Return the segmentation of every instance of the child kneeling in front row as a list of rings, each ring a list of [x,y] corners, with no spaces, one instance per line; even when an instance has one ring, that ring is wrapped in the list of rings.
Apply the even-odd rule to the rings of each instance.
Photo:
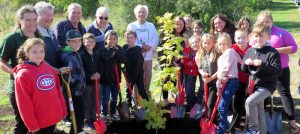
[[[280,56],[277,50],[271,46],[268,41],[270,38],[271,32],[271,28],[259,24],[254,27],[252,31],[252,37],[255,41],[255,45],[251,48],[249,48],[245,55],[243,59],[244,63],[242,65],[242,70],[247,73],[253,75],[253,71],[255,72],[254,76],[250,76],[255,78],[254,92],[248,97],[245,104],[246,112],[246,117],[248,121],[248,128],[247,133],[256,133],[265,134],[267,133],[267,129],[264,114],[264,100],[270,96],[276,90],[276,86],[277,80],[280,75],[282,71],[280,60]]]
[[[55,126],[57,122],[61,121],[67,114],[65,102],[60,86],[59,79],[56,70],[49,65],[45,60],[44,62],[45,54],[45,43],[40,39],[36,38],[32,38],[27,40],[19,49],[17,55],[20,64],[13,69],[15,81],[16,99],[19,110],[21,117],[29,131],[33,133],[42,134],[50,134],[54,133]]]

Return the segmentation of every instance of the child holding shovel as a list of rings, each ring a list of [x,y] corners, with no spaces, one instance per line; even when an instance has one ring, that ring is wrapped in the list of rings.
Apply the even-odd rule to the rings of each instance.
[[[64,98],[61,91],[59,80],[57,73],[45,60],[44,62],[45,54],[45,44],[42,39],[35,38],[31,38],[26,41],[20,48],[18,51],[17,56],[20,64],[16,66],[13,70],[15,81],[15,85],[16,97],[17,105],[19,109],[21,117],[29,131],[35,133],[51,134],[55,132],[54,131],[56,123],[63,119],[67,114]]]
[[[202,104],[204,87],[204,84],[206,84],[208,89],[207,98],[208,96],[208,102],[205,102],[208,107],[207,111],[207,119],[209,119],[211,115],[217,96],[216,97],[217,88],[216,90],[217,66],[217,59],[218,59],[220,55],[215,44],[216,41],[214,35],[210,34],[204,34],[201,39],[201,44],[199,49],[195,58],[198,68],[198,70],[201,76],[200,83],[200,88],[198,92],[197,103]]]
[[[103,84],[103,91],[102,106],[103,108],[101,113],[101,117],[104,122],[105,122],[107,121],[108,103],[110,99],[110,114],[111,120],[119,120],[119,117],[117,113],[116,115],[116,109],[118,93],[118,84],[120,83],[121,77],[121,63],[124,62],[125,56],[125,54],[121,47],[117,44],[118,42],[118,37],[116,32],[112,30],[109,30],[105,35],[105,48],[99,51],[103,61],[103,73],[100,79],[100,83]]]
[[[268,41],[271,36],[271,30],[269,27],[259,24],[253,27],[252,34],[252,38],[256,44],[251,48],[249,48],[245,55],[243,59],[244,63],[242,65],[242,70],[247,73],[250,74],[251,71],[255,71],[255,80],[254,91],[246,100],[245,106],[246,110],[246,117],[248,121],[248,125],[247,132],[250,133],[259,133],[263,134],[267,133],[267,128],[265,120],[264,111],[264,100],[269,97],[276,89],[277,80],[280,75],[282,71],[280,60],[280,56],[277,50],[271,46]]]
[[[85,124],[87,127],[94,128],[93,126],[93,122],[96,121],[96,117],[95,90],[97,91],[100,89],[95,89],[95,80],[99,79],[103,70],[102,69],[101,65],[102,65],[98,51],[94,50],[96,43],[96,39],[94,35],[90,33],[87,33],[83,35],[83,39],[84,49],[82,49],[79,53],[82,59],[83,64],[85,73],[86,75],[86,88],[84,92],[85,100]]]
[[[126,53],[126,57],[125,68],[127,77],[131,87],[132,89],[135,84],[136,86],[139,94],[142,98],[143,99],[149,100],[148,96],[146,93],[146,92],[143,81],[144,80],[143,75],[144,70],[143,69],[144,58],[143,57],[141,48],[135,45],[135,42],[137,38],[137,34],[135,32],[131,31],[127,31],[125,34],[125,37],[127,44],[123,46],[123,48]],[[127,103],[130,106],[132,98],[128,88],[126,91],[127,92],[126,99]]]
[[[231,47],[232,43],[231,39],[229,35],[225,33],[222,33],[218,36],[217,43],[219,50],[222,54],[219,58],[217,62],[218,64],[217,79],[216,86],[218,90],[218,96],[221,95],[221,100],[218,106],[218,109],[220,121],[218,130],[218,134],[230,134],[231,132],[229,128],[229,124],[227,118],[228,108],[233,96],[238,88],[239,84],[238,79],[238,68],[237,64],[238,62],[242,62],[241,59]],[[225,86],[222,94],[219,94],[220,89],[224,86]]]
[[[71,76],[69,85],[71,90],[71,93],[74,109],[70,109],[69,107],[69,103],[67,103],[68,107],[68,111],[75,111],[75,113],[76,125],[71,124],[70,134],[76,133],[76,128],[74,127],[77,127],[77,132],[79,133],[83,131],[84,119],[85,114],[84,103],[84,93],[85,85],[86,81],[85,76],[82,60],[78,52],[81,46],[82,41],[81,43],[82,36],[80,32],[76,30],[71,30],[66,33],[66,42],[67,46],[62,47],[60,50],[60,56],[63,67],[64,66],[71,68],[70,74],[64,74],[63,78],[66,80],[70,78]],[[65,92],[67,92],[67,89],[64,89]],[[63,87],[66,88],[68,87]]]

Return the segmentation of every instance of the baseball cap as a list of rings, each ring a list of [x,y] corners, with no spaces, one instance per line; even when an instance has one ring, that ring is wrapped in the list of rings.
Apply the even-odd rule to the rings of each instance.
[[[66,38],[67,42],[69,40],[79,39],[77,38],[81,39],[82,37],[81,33],[77,30],[71,29],[73,30],[69,30],[66,34]]]

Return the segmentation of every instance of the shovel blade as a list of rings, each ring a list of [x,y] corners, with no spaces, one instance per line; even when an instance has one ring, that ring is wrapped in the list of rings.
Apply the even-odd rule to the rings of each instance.
[[[133,113],[134,116],[137,121],[141,121],[144,120],[145,114],[145,109],[143,108],[135,108],[135,111]]]
[[[119,114],[121,120],[128,121],[130,118],[130,114],[128,105],[124,102],[120,103],[119,104],[117,107],[117,110]]]
[[[185,114],[185,112],[186,108],[184,106],[180,106],[176,105],[178,106],[172,106],[171,109],[171,113],[170,114],[171,118],[184,118]]]
[[[272,114],[269,112],[265,112],[265,118],[268,132],[271,134],[279,134],[281,129],[282,129],[282,113],[280,112],[274,112],[273,110]]]
[[[101,120],[96,120],[98,121],[94,122],[94,126],[98,134],[104,134],[105,130],[106,132],[106,127],[105,123]]]
[[[210,126],[208,121],[207,123],[205,120],[205,118],[201,118],[201,124],[200,122],[201,126],[201,134],[214,134],[216,127],[216,125],[212,123]]]
[[[201,118],[205,111],[205,107],[204,106],[199,104],[195,104],[191,110],[190,113],[190,118],[194,119],[198,120],[197,119]]]

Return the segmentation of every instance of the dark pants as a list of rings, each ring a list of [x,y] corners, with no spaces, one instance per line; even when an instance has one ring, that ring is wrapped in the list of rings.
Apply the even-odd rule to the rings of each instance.
[[[277,88],[277,90],[281,97],[282,103],[289,120],[295,120],[294,107],[294,103],[291,95],[290,88],[290,72],[289,68],[284,68],[282,74],[278,79]]]
[[[84,102],[85,104],[84,99],[84,95],[78,96],[72,95],[73,105],[75,113],[75,117],[77,125],[77,131],[78,133],[82,131],[83,131],[84,119],[85,115]],[[74,132],[73,124],[71,124],[70,134],[73,134]],[[70,114],[69,103],[67,103],[68,110],[69,116]],[[68,102],[67,100],[66,102]]]
[[[95,90],[99,91],[97,90],[99,89],[95,89],[95,86],[91,85],[87,85],[84,93],[85,101],[85,120],[89,123],[94,123],[92,122],[96,121],[96,107]]]
[[[36,132],[33,133],[36,134],[54,134],[55,126],[55,125],[51,126],[48,127],[44,128],[43,128]]]
[[[144,99],[149,100],[148,96],[145,89],[143,81],[143,77],[140,78],[135,81],[131,83],[130,84],[132,90],[135,84],[136,85],[139,93],[143,100]],[[132,100],[132,96],[129,91],[129,88],[127,88],[126,91],[126,101],[128,105],[129,103],[129,107],[130,105]]]
[[[8,96],[9,94],[9,98],[11,105],[12,106],[15,117],[15,121],[14,134],[25,134],[29,131],[28,130],[23,121],[20,115],[17,105],[15,96],[15,92],[13,93],[9,93]]]
[[[200,104],[204,103],[204,105],[207,105],[208,107],[208,112],[207,110],[208,117],[207,117],[209,120],[212,113],[213,109],[214,108],[217,97],[217,89],[215,83],[216,82],[212,82],[208,84],[208,100],[207,104],[203,101],[205,97],[204,94],[204,83],[202,79],[200,79],[200,88],[198,92],[197,99],[198,99],[198,103]],[[217,120],[217,116],[215,116],[214,120]]]
[[[241,117],[241,116],[245,116],[245,107],[246,95],[246,91],[247,85],[248,84],[244,83],[239,82],[239,87],[235,94],[234,101],[234,109],[235,109],[237,114],[238,114],[237,120],[234,125],[235,126],[236,126],[240,123],[239,121]]]
[[[196,101],[196,97],[195,92],[196,82],[197,76],[195,76],[184,74],[184,85],[187,98],[187,104],[189,108],[193,107],[194,104],[195,106]]]

